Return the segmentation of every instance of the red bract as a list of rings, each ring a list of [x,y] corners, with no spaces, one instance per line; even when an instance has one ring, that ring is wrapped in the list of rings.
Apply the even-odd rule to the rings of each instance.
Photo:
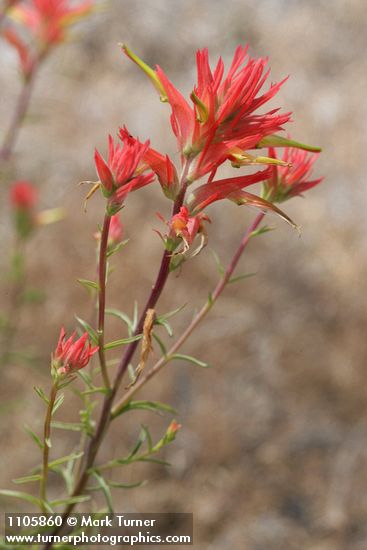
[[[53,366],[57,369],[57,373],[66,375],[77,371],[85,367],[89,362],[92,355],[98,351],[98,346],[92,347],[88,339],[88,334],[86,331],[79,339],[75,340],[76,332],[75,332],[66,340],[65,328],[61,328],[59,339],[53,358]]]
[[[70,0],[31,0],[28,2],[22,2],[14,8],[13,13],[14,18],[19,21],[30,30],[32,34],[41,44],[44,49],[50,46],[64,41],[66,37],[66,29],[71,25],[92,11],[93,4],[92,0],[86,0],[75,6]]]
[[[172,128],[176,136],[182,157],[194,159],[189,172],[189,179],[194,180],[214,170],[228,158],[233,150],[244,150],[254,148],[261,139],[282,129],[282,125],[290,119],[290,113],[279,114],[276,108],[264,114],[256,114],[257,109],[270,100],[278,91],[283,82],[272,84],[266,92],[261,94],[260,91],[268,78],[269,72],[265,70],[267,60],[261,58],[257,60],[250,58],[247,54],[247,47],[238,46],[226,77],[224,77],[224,65],[221,57],[213,72],[210,67],[208,49],[197,52],[197,67],[198,83],[191,92],[192,107],[170,81],[158,65],[155,72],[143,62],[124,45],[124,52],[146,72],[160,92],[162,100],[169,102],[172,110],[171,121]]]
[[[149,141],[142,143],[137,139],[132,137],[125,128],[121,128],[119,134],[122,144],[115,144],[113,138],[109,135],[109,154],[107,163],[99,152],[95,149],[95,164],[101,183],[103,192],[109,200],[108,208],[111,214],[116,213],[121,207],[128,193],[144,186],[152,182],[154,178],[154,173],[150,172],[146,174],[141,173],[148,168],[147,164],[142,160],[149,148]]]
[[[10,195],[10,200],[14,207],[25,210],[32,210],[37,202],[37,190],[30,182],[23,180],[14,183],[11,188]]]
[[[153,149],[149,148],[146,152],[143,159],[147,165],[156,175],[166,196],[171,199],[175,199],[178,192],[178,177],[176,168],[168,155],[164,155]]]
[[[111,217],[110,227],[109,230],[109,234],[108,238],[109,244],[112,244],[120,242],[122,238],[123,234],[123,226],[120,219],[120,214],[116,214]]]
[[[318,157],[318,153],[313,153],[309,154],[305,151],[286,147],[281,158],[290,165],[286,166],[273,166],[271,169],[271,176],[264,184],[265,194],[268,200],[275,202],[281,202],[295,196],[300,195],[304,192],[320,183],[324,178],[310,179],[313,165]],[[269,157],[277,158],[275,148],[269,148]]]
[[[191,215],[187,207],[184,206],[180,208],[179,214],[174,215],[169,223],[169,227],[173,233],[174,237],[181,237],[185,244],[185,248],[187,248],[191,245],[195,238],[197,234],[203,230],[203,221],[209,221],[208,217],[201,213],[197,215]]]

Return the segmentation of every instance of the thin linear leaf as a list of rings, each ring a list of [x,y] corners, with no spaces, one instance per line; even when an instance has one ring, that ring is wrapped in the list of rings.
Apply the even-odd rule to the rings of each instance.
[[[129,484],[127,483],[122,483],[109,481],[108,483],[110,487],[115,488],[130,489],[143,486],[147,484],[147,480],[142,480],[144,481]]]
[[[83,381],[88,387],[92,389],[94,387],[93,385],[91,376],[88,373],[81,370],[77,371],[78,376],[80,376]]]
[[[96,344],[98,344],[98,337],[97,333],[87,322],[75,315],[75,317],[78,322],[82,327],[89,335],[92,341]]]
[[[165,356],[167,355],[167,349],[165,345],[161,339],[153,332],[152,336],[158,344],[160,348],[162,355]]]
[[[258,274],[255,272],[251,273],[245,274],[237,276],[236,276],[230,279],[229,278],[228,284],[231,284],[254,276]]]
[[[42,449],[44,448],[44,444],[43,443],[39,437],[28,425],[24,425],[24,428],[25,430],[28,434],[34,441],[40,449]]]
[[[225,271],[225,268],[220,260],[219,256],[218,255],[215,250],[211,249],[210,248],[211,253],[212,253],[216,263],[218,273],[219,273],[222,277]]]
[[[151,452],[153,448],[153,441],[149,430],[147,426],[146,425],[142,425],[142,428],[141,426],[142,431],[145,435],[145,438],[147,442],[148,447],[148,451]]]
[[[184,309],[185,308],[187,304],[186,303],[165,314],[160,315],[156,317],[154,324],[159,324],[164,325],[165,322],[170,318],[174,316]]]
[[[146,410],[154,412],[168,412],[172,414],[178,414],[176,410],[172,407],[166,404],[158,402],[150,401],[140,401],[131,401],[124,406],[123,408],[113,415],[113,419],[120,415],[128,411],[138,409],[142,410]]]
[[[253,231],[252,230],[251,237],[251,238],[254,237],[259,236],[263,234],[267,233],[274,230],[275,228],[270,226],[264,225],[266,226],[260,227],[260,228]]]
[[[131,336],[133,331],[133,325],[131,320],[128,315],[121,311],[113,308],[108,308],[105,310],[105,314],[113,316],[119,319],[127,325],[129,336]]]
[[[163,319],[155,322],[155,324],[159,325],[164,327],[168,335],[171,337],[173,336],[173,331],[170,325],[167,320]]]
[[[83,457],[84,452],[80,452],[76,453],[65,456],[55,460],[49,463],[49,468],[51,469],[59,465],[69,461],[73,461],[79,459],[82,455]]]
[[[49,401],[48,397],[47,397],[42,388],[35,386],[34,385],[34,389],[39,397],[48,405]]]
[[[52,421],[51,423],[51,427],[54,428],[72,431],[81,431],[83,426],[79,423],[72,423],[56,421]]]
[[[42,480],[42,475],[38,474],[33,474],[35,475],[31,475],[13,479],[13,483],[17,484],[21,484],[30,482],[39,481],[41,478]]]
[[[210,365],[196,358],[189,355],[182,354],[178,353],[176,353],[171,356],[171,360],[172,359],[184,360],[192,363],[202,368],[210,368]]]
[[[83,495],[85,496],[72,496],[68,498],[64,499],[56,500],[50,502],[51,505],[55,507],[58,506],[63,506],[71,504],[76,504],[88,501],[91,497],[87,495]]]
[[[89,395],[97,393],[107,394],[111,391],[107,388],[103,387],[94,387],[92,388],[81,392],[82,395]]]
[[[127,338],[121,339],[105,344],[104,349],[105,350],[113,349],[120,346],[125,345],[130,343],[141,339],[143,335],[139,334],[141,335],[132,336]]]
[[[132,326],[133,332],[136,330],[138,322],[138,304],[136,300],[134,303],[133,319],[132,322]]]
[[[17,491],[9,490],[0,490],[0,495],[3,496],[11,497],[15,498],[32,503],[39,507],[41,503],[40,499],[37,498],[27,493]]]
[[[142,456],[144,457],[139,457],[135,460],[138,462],[148,462],[166,466],[171,466],[171,464],[167,461],[160,459],[152,457],[146,456]]]
[[[52,414],[53,416],[60,407],[63,404],[65,396],[64,394],[60,394],[56,399],[54,405],[52,409]]]
[[[106,257],[108,258],[117,252],[129,242],[129,239],[125,239],[127,240],[122,241],[116,245],[112,248],[107,251]]]
[[[98,292],[100,291],[100,287],[98,283],[97,282],[85,279],[77,279],[77,282],[81,284],[83,286],[89,291],[94,290]]]
[[[96,471],[93,471],[92,474],[95,478],[100,486],[101,489],[105,497],[107,506],[108,508],[108,512],[113,513],[113,505],[111,492],[109,487],[103,476]]]

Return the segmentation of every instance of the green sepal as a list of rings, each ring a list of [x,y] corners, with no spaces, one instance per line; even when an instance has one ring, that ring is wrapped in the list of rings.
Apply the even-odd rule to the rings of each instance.
[[[267,136],[260,140],[256,147],[256,148],[271,147],[292,147],[312,152],[320,152],[323,150],[319,147],[309,145],[277,135],[270,135],[272,136]]]

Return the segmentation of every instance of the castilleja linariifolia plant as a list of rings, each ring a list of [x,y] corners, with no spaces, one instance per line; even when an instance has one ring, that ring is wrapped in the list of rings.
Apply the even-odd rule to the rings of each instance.
[[[173,419],[159,442],[153,443],[147,427],[143,427],[138,444],[128,457],[101,460],[99,451],[109,426],[129,410],[136,408],[172,412],[168,405],[134,399],[140,390],[169,363],[176,359],[187,360],[199,366],[205,366],[204,360],[181,354],[180,349],[219,298],[228,283],[234,280],[233,274],[240,258],[251,239],[268,229],[260,224],[268,212],[274,214],[294,228],[295,224],[278,204],[302,194],[322,181],[311,177],[311,170],[320,150],[293,140],[287,132],[291,114],[286,110],[267,106],[286,82],[270,83],[266,59],[255,59],[248,54],[248,47],[238,46],[227,70],[221,58],[211,66],[207,49],[196,52],[197,81],[187,99],[177,89],[160,66],[151,68],[124,44],[122,50],[147,76],[170,111],[170,126],[177,144],[177,159],[154,149],[149,139],[135,137],[132,128],[119,127],[115,136],[108,136],[108,151],[95,150],[94,160],[97,177],[86,196],[86,202],[97,192],[104,214],[96,238],[98,250],[98,280],[79,279],[96,297],[97,317],[95,325],[78,318],[81,332],[67,337],[63,328],[52,354],[50,394],[36,388],[47,407],[43,436],[31,432],[44,454],[41,467],[22,481],[40,483],[39,496],[27,496],[43,511],[63,510],[64,518],[82,501],[92,498],[95,490],[101,489],[111,510],[111,490],[117,484],[111,482],[106,472],[137,461],[154,461],[157,453],[175,438],[180,425]],[[161,313],[158,303],[169,275],[185,262],[191,262],[207,243],[209,223],[215,224],[219,211],[211,212],[212,203],[228,199],[235,205],[255,207],[259,212],[242,236],[240,227],[237,248],[227,266],[220,266],[219,282],[185,329],[168,348],[156,330],[163,325],[170,334],[169,317],[179,312]],[[164,196],[170,205],[171,215],[167,219],[161,215],[157,232],[162,240],[162,257],[144,306],[132,320],[124,312],[106,308],[106,288],[111,258],[127,244],[120,218],[122,209],[129,207],[129,194],[149,185]],[[82,382],[88,391],[78,393],[89,398],[78,427],[82,434],[80,450],[60,459],[52,455],[53,425],[63,426],[61,421],[54,421],[55,411],[60,418],[63,392]],[[40,40],[50,45],[58,41],[64,30],[56,18],[50,36],[30,12],[23,15]],[[68,480],[62,503],[49,498],[48,475],[51,470]],[[117,316],[128,328],[119,340],[110,341],[105,329],[105,315]],[[233,174],[225,178],[217,176],[218,168],[225,164],[233,166]],[[153,341],[162,354],[152,360]],[[24,57],[24,76],[33,63]],[[248,189],[255,184],[262,184],[259,194]],[[13,492],[12,496],[24,497],[24,493]],[[111,349],[116,354],[111,362]],[[89,9],[86,2],[81,10]],[[94,400],[101,406],[94,407]]]

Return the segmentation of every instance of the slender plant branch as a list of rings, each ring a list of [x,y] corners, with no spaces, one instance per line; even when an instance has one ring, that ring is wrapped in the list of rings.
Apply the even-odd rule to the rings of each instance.
[[[90,475],[90,471],[93,466],[98,451],[103,439],[105,433],[111,420],[111,408],[117,392],[127,368],[137,348],[138,340],[129,344],[119,364],[114,382],[109,393],[105,396],[95,434],[89,443],[80,477],[75,486],[72,496],[78,496],[83,492]],[[171,255],[166,249],[163,254],[160,266],[156,280],[153,286],[134,333],[135,336],[142,332],[146,313],[149,309],[154,308],[162,292],[168,277]],[[184,165],[181,177],[180,192],[174,203],[172,211],[172,215],[177,214],[184,201],[185,196],[188,183],[187,176],[191,162],[189,159]],[[63,513],[63,523],[77,504],[71,503],[65,509]],[[53,547],[53,543],[49,542],[44,546],[44,550],[49,550]],[[54,527],[53,536],[60,531],[60,527]]]
[[[133,386],[129,389],[119,402],[111,411],[111,417],[115,418],[136,393],[172,359],[174,355],[181,347],[208,313],[216,302],[230,280],[241,256],[246,248],[250,240],[253,233],[258,227],[265,215],[262,211],[257,216],[253,222],[246,231],[231,261],[205,305],[200,310],[180,337],[167,353]]]
[[[27,112],[36,79],[37,70],[39,65],[35,64],[28,78],[24,80],[22,88],[9,126],[4,138],[0,151],[0,161],[4,162],[8,161],[11,156],[19,134],[19,132]]]
[[[106,278],[107,256],[107,252],[108,240],[111,218],[108,214],[105,214],[100,243],[99,258],[99,278],[98,319],[98,341],[99,349],[98,351],[102,375],[105,387],[110,390],[110,382],[107,369],[104,347],[105,315],[106,291]]]
[[[41,508],[44,513],[48,510],[45,505],[49,465],[49,452],[50,444],[51,424],[52,414],[58,389],[57,382],[54,382],[51,389],[44,425],[43,450],[43,463],[42,476],[40,482],[40,494]]]

